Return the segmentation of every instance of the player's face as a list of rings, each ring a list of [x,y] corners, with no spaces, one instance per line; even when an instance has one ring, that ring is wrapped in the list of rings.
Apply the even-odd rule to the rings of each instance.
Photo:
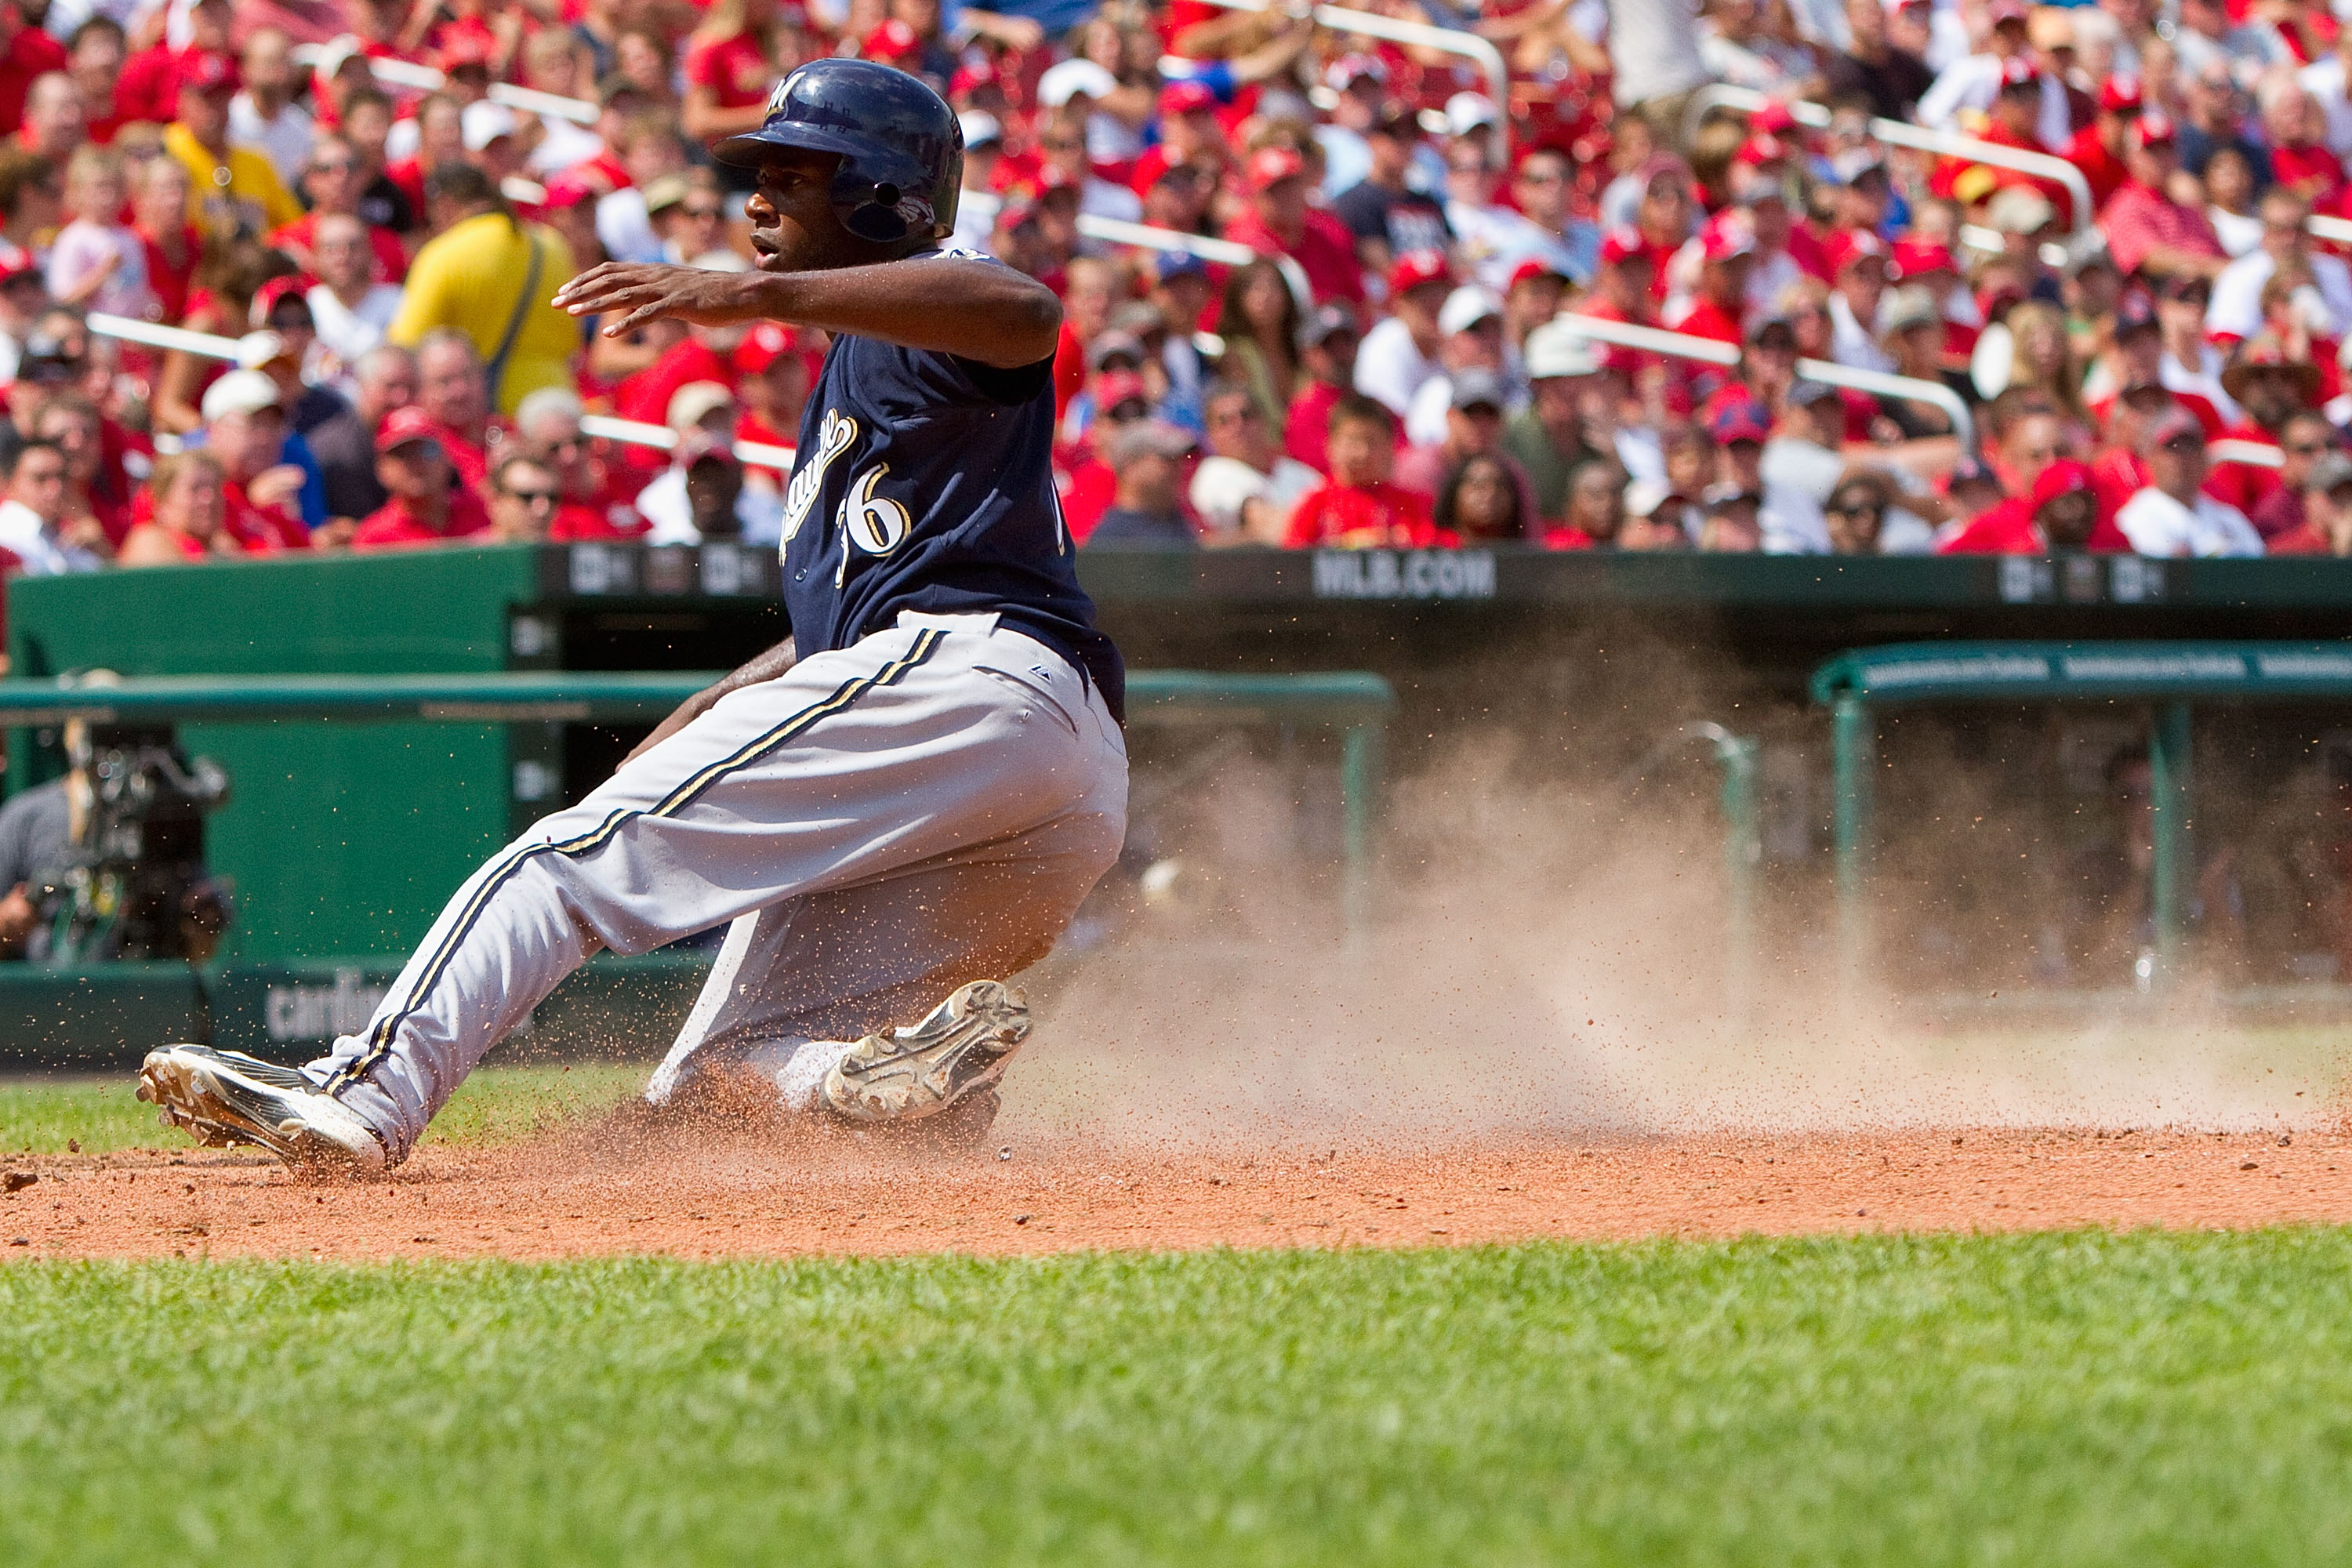
[[[761,169],[758,189],[749,199],[745,209],[752,226],[751,243],[761,270],[793,272],[843,267],[874,260],[873,247],[855,238],[843,227],[833,205],[830,184],[839,160],[837,154],[779,148]]]

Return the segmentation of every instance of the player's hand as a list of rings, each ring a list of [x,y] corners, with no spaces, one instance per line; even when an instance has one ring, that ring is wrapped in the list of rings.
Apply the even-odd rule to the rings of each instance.
[[[759,274],[728,273],[663,264],[605,262],[575,278],[557,291],[551,303],[573,316],[611,313],[618,317],[603,327],[604,337],[619,338],[656,320],[669,318],[705,327],[725,326],[759,318],[761,313],[756,302]]]

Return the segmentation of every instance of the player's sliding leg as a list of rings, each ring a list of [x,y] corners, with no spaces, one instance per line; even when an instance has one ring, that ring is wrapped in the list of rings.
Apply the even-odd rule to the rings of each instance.
[[[1102,815],[1080,808],[1030,830],[856,888],[808,895],[736,921],[671,1053],[648,1084],[646,1097],[656,1105],[680,1105],[707,1093],[740,1104],[744,1091],[771,1094],[788,1111],[817,1111],[860,1122],[925,1120],[955,1109],[966,1129],[984,1128],[992,1105],[963,1109],[994,1085],[1029,1029],[1022,994],[1001,984],[1050,950],[1118,846],[1105,837]]]
[[[207,1139],[257,1142],[290,1160],[365,1167],[397,1163],[482,1056],[596,950],[638,953],[785,900],[861,886],[1072,818],[1082,819],[1091,880],[1115,858],[1124,825],[1125,752],[1101,700],[1055,655],[984,617],[906,618],[900,626],[803,660],[782,678],[731,693],[669,740],[630,763],[578,805],[546,818],[470,878],[387,993],[369,1027],[297,1075],[310,1089],[235,1055],[181,1046],[150,1054],[141,1087],[171,1121]],[[355,1119],[374,1141],[373,1151],[351,1135]],[[889,932],[842,936],[887,946]]]

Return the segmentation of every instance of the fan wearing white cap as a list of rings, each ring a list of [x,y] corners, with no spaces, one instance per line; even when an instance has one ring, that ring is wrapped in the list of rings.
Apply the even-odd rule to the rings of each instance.
[[[1444,440],[1448,427],[1448,415],[1454,405],[1453,379],[1468,370],[1484,370],[1501,379],[1507,375],[1503,311],[1499,300],[1478,285],[1465,285],[1454,290],[1439,311],[1440,342],[1437,357],[1443,372],[1416,389],[1406,412],[1405,433],[1411,446],[1433,446]],[[1506,384],[1506,413],[1515,411],[1523,400],[1518,387]]]
[[[310,478],[304,467],[284,460],[289,433],[279,384],[262,370],[238,368],[221,376],[205,390],[200,409],[205,424],[205,447],[218,458],[224,468],[224,497],[230,532],[254,542],[249,549],[307,548],[310,536],[300,517],[301,494]]]
[[[1509,423],[1503,436],[1503,447],[1526,472],[1533,489],[1536,514],[1548,521],[1564,516],[1571,475],[1577,468],[1605,456],[1589,441],[1583,409],[1596,393],[1604,364],[1603,347],[1557,321],[1530,331],[1525,347],[1525,364],[1531,394],[1528,408]]]
[[[650,527],[645,542],[656,544],[695,544],[702,542],[702,532],[696,527],[688,488],[692,467],[700,460],[731,460],[740,408],[731,391],[721,383],[690,382],[671,395],[666,422],[677,437],[671,466],[637,495],[635,505]],[[767,483],[746,481],[736,496],[733,512],[746,543],[773,544],[781,538],[783,507],[781,496]]]
[[[993,187],[993,177],[1003,151],[1003,129],[995,116],[983,110],[966,110],[958,116],[965,144],[956,226],[948,247],[990,254],[989,244],[1004,198]]]

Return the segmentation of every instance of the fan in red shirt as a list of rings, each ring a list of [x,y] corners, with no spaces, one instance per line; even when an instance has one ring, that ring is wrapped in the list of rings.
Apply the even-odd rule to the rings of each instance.
[[[2136,76],[2112,76],[2102,86],[2098,99],[2098,112],[2093,123],[2075,132],[2063,155],[2081,171],[2089,188],[2095,213],[2130,178],[2125,161],[2126,139],[2143,108],[2142,89]]]
[[[739,395],[744,406],[736,429],[736,440],[793,449],[813,380],[811,353],[805,350],[795,330],[772,321],[753,326],[730,356]],[[746,473],[763,476],[781,489],[789,476],[772,466],[747,465]]]
[[[1320,306],[1300,329],[1300,361],[1307,378],[1287,410],[1284,432],[1286,454],[1321,473],[1328,474],[1328,447],[1330,416],[1340,400],[1350,394],[1355,361],[1360,340],[1355,313],[1344,305]]]
[[[206,389],[201,406],[207,449],[216,454],[224,468],[223,495],[226,531],[245,551],[263,553],[310,547],[310,540],[299,514],[299,494],[306,477],[302,468],[281,460],[289,426],[278,384],[262,371],[241,368],[227,372]]]
[[[1707,221],[1700,235],[1702,266],[1692,306],[1679,321],[1671,323],[1675,331],[1738,346],[1745,341],[1742,325],[1747,281],[1754,261],[1755,237],[1751,220],[1743,209],[1729,208]]]
[[[1639,229],[1619,228],[1603,235],[1598,251],[1598,268],[1588,291],[1564,307],[1568,311],[1599,320],[1637,325],[1656,325],[1654,284],[1658,262],[1654,250]],[[1658,362],[1660,356],[1616,345],[1604,345],[1604,365],[1636,377],[1646,364]]]
[[[0,134],[14,134],[23,123],[26,100],[33,81],[45,73],[67,68],[66,51],[53,37],[27,20],[18,0],[0,0],[0,33],[6,36],[0,53]],[[160,118],[167,121],[173,117],[167,113]],[[222,0],[209,0],[209,4],[219,5]]]
[[[577,395],[562,388],[546,388],[528,395],[519,406],[517,423],[520,453],[555,475],[559,500],[547,536],[557,542],[627,539],[644,533],[647,526],[633,506],[633,497],[645,481],[641,475],[615,484],[613,471],[598,452],[599,444],[581,431],[583,406]]]
[[[161,42],[132,56],[124,67],[114,94],[114,112],[119,121],[147,121],[167,125],[176,119],[181,71],[189,59],[202,56],[217,57],[229,67],[230,80],[236,79],[237,63],[232,45],[233,10],[227,0],[194,0],[186,12],[190,37],[186,47],[175,49]],[[58,64],[41,66],[42,70],[65,68],[64,53],[58,49]],[[5,120],[5,89],[0,89],[0,120]]]
[[[379,430],[375,440],[377,479],[394,499],[360,524],[351,542],[355,551],[435,544],[482,532],[490,526],[487,512],[476,494],[459,482],[444,450],[436,424],[415,405],[393,411]]]
[[[307,270],[310,268],[316,226],[323,216],[348,216],[362,220],[375,262],[375,281],[398,285],[405,277],[409,259],[396,235],[360,219],[360,204],[370,177],[357,150],[341,135],[329,134],[318,138],[299,183],[312,210],[268,235],[268,244],[290,256]]]
[[[1331,214],[1311,207],[1305,164],[1296,151],[1280,146],[1263,148],[1248,159],[1244,171],[1252,205],[1228,226],[1223,237],[1268,255],[1287,256],[1298,264],[1318,304],[1339,300],[1360,306],[1365,298],[1362,276],[1350,231]]]
[[[1454,547],[1457,538],[1435,528],[1427,498],[1387,482],[1397,438],[1394,417],[1384,405],[1360,395],[1342,396],[1332,411],[1328,450],[1331,477],[1324,485],[1306,494],[1293,512],[1285,543],[1287,547],[1411,548]]]
[[[2077,461],[2061,458],[2046,467],[2035,479],[2029,497],[2009,499],[1980,516],[1942,546],[1940,553],[2047,554],[2063,551],[2128,553],[2132,546],[2110,519],[2103,519],[2090,468]]]
[[[2333,450],[2315,461],[2302,489],[2305,520],[2297,528],[2265,539],[2265,553],[2272,556],[2287,555],[2344,556],[2352,553],[2352,458]]]

